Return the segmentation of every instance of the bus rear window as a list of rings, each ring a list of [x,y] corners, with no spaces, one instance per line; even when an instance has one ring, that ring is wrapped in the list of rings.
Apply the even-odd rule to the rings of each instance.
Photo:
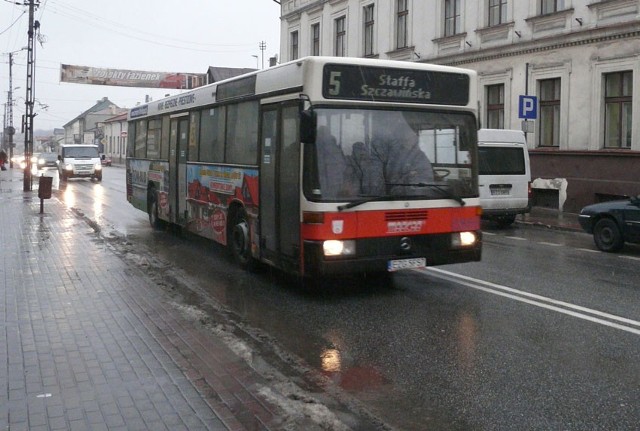
[[[524,152],[522,148],[478,147],[479,163],[479,175],[522,175],[526,174]]]

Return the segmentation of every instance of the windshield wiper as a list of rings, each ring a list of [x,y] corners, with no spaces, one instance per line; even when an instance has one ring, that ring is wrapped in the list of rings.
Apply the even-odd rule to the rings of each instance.
[[[388,200],[393,199],[397,199],[399,196],[387,195],[380,195],[378,196],[373,196],[364,198],[359,200],[353,201],[343,205],[340,205],[337,207],[338,211],[342,211],[348,209],[370,202]]]
[[[428,183],[421,183],[386,183],[387,186],[394,186],[417,187],[427,187],[432,188],[442,193],[443,197],[452,199],[459,203],[461,207],[465,205],[465,201],[461,197],[447,189],[440,184]],[[445,187],[450,187],[449,185]]]
[[[460,206],[465,206],[466,202],[461,197],[445,188],[441,185],[432,183],[386,183],[385,186],[425,187],[433,188],[441,193],[443,197],[454,200],[460,204]],[[342,211],[348,209],[370,202],[388,200],[394,200],[409,197],[416,197],[414,196],[386,195],[381,195],[379,196],[373,196],[350,202],[346,204],[337,207],[338,211]]]

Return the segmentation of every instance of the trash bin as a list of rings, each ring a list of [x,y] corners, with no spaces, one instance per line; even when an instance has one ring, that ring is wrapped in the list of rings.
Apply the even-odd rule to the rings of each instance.
[[[39,176],[39,182],[38,197],[41,199],[50,199],[52,194],[52,187],[53,177],[43,176]]]

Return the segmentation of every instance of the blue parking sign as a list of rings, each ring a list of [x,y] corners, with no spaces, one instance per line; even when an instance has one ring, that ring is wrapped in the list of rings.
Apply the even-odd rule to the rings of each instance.
[[[537,96],[519,95],[519,118],[522,119],[533,120],[537,119]]]

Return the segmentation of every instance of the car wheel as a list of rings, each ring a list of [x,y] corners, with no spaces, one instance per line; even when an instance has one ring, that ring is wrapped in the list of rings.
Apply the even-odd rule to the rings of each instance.
[[[614,252],[620,250],[624,243],[623,237],[617,224],[614,220],[607,218],[603,218],[596,223],[593,235],[596,246],[602,251],[607,252]]]
[[[516,217],[515,215],[510,215],[508,216],[501,216],[497,218],[496,217],[496,222],[499,228],[504,228],[511,226],[515,221]]]
[[[229,244],[233,258],[241,268],[249,270],[253,269],[256,263],[251,254],[250,231],[246,213],[244,210],[240,209],[236,214],[234,218],[230,233]]]

